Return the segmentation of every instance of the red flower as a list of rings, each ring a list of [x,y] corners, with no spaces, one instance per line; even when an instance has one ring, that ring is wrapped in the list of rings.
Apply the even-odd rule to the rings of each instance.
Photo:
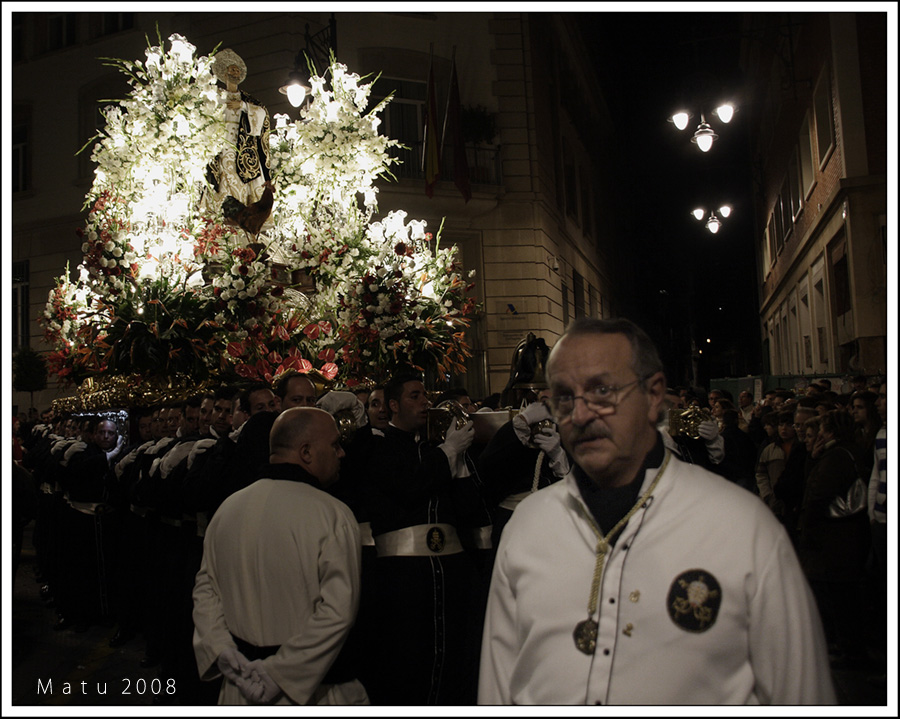
[[[243,357],[245,349],[243,342],[229,342],[226,348],[227,352],[234,357]]]
[[[397,255],[404,256],[407,251],[407,246],[404,242],[399,242],[394,246],[394,251]]]
[[[335,351],[331,348],[327,349],[323,350],[318,353],[318,359],[323,360],[326,362],[331,363],[335,360]]]
[[[332,362],[328,362],[322,366],[320,371],[326,378],[330,380],[334,378],[338,374],[338,369],[337,365]]]
[[[273,337],[286,342],[290,340],[290,336],[287,330],[284,326],[279,324],[273,327]]]
[[[240,376],[246,379],[254,379],[258,376],[255,368],[249,365],[245,364],[238,364],[235,368],[235,372]]]

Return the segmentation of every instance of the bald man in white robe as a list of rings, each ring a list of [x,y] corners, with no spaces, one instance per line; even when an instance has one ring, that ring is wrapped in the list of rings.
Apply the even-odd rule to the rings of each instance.
[[[354,621],[359,603],[361,544],[356,520],[348,507],[322,490],[336,481],[342,452],[337,426],[330,414],[315,408],[292,408],[277,417],[270,435],[270,460],[254,483],[230,496],[216,512],[205,534],[203,561],[194,586],[194,648],[201,679],[211,680],[224,675],[219,704],[368,704],[363,686],[352,677],[328,677]]]

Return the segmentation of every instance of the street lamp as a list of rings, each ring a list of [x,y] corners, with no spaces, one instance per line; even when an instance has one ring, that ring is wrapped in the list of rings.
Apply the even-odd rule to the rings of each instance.
[[[336,20],[332,12],[328,26],[311,35],[308,22],[305,29],[305,49],[298,52],[294,61],[294,68],[289,74],[288,82],[278,90],[286,96],[293,107],[300,107],[307,95],[311,92],[310,77],[307,67],[307,61],[312,61],[314,66],[318,59],[323,64],[327,64],[329,54],[336,54]]]
[[[691,138],[691,142],[697,145],[700,150],[705,153],[709,151],[719,136],[707,121],[702,111],[700,115],[701,121]],[[724,124],[728,124],[732,119],[736,110],[735,106],[729,102],[721,104],[714,109],[713,114]],[[686,129],[693,115],[687,109],[681,109],[669,117],[668,121],[674,124],[679,131]]]
[[[286,95],[291,105],[296,108],[300,106],[307,95],[311,90],[308,74],[299,69],[302,58],[302,53],[298,53],[295,63],[295,69],[289,73],[289,80],[285,85],[279,88],[280,93]]]
[[[716,211],[711,211],[707,219],[706,209],[702,207],[698,207],[691,211],[691,215],[698,221],[702,221],[706,218],[705,228],[715,235],[722,226],[722,222],[716,214]],[[719,207],[717,211],[723,218],[727,218],[731,215],[732,207],[726,204]]]
[[[701,122],[691,139],[691,142],[697,145],[702,152],[707,152],[711,149],[714,142],[719,137],[705,120],[701,114]]]

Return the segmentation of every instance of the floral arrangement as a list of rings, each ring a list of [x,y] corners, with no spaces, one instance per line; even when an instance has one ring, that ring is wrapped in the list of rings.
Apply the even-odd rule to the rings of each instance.
[[[105,110],[106,126],[94,143],[95,179],[85,201],[86,223],[78,232],[84,257],[77,282],[70,281],[68,268],[50,294],[43,320],[47,340],[52,344],[51,367],[63,383],[112,376],[192,376],[198,382],[239,377],[270,381],[286,370],[313,371],[349,385],[362,379],[382,379],[400,364],[441,372],[461,372],[469,351],[463,335],[476,308],[451,247],[443,248],[421,220],[406,220],[406,212],[396,211],[377,221],[377,179],[390,175],[392,140],[378,133],[379,117],[390,97],[368,109],[371,85],[332,58],[326,73],[312,78],[311,99],[295,122],[279,114],[269,139],[273,200],[270,219],[252,239],[202,198],[206,188],[205,170],[225,143],[224,95],[211,72],[214,57],[196,57],[196,48],[180,35],[171,35],[167,53],[161,45],[147,48],[145,62],[106,59],[129,77],[130,96]]]

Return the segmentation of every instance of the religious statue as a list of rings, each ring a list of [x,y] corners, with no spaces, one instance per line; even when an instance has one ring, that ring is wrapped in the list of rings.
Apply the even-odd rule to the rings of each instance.
[[[222,151],[207,167],[207,179],[210,186],[203,200],[202,207],[216,212],[230,196],[242,206],[248,206],[260,200],[270,180],[269,159],[269,143],[270,121],[267,109],[260,102],[238,89],[239,84],[246,78],[247,68],[241,57],[231,49],[225,49],[216,54],[212,70],[216,78],[225,84],[224,98],[227,133],[226,144]]]

